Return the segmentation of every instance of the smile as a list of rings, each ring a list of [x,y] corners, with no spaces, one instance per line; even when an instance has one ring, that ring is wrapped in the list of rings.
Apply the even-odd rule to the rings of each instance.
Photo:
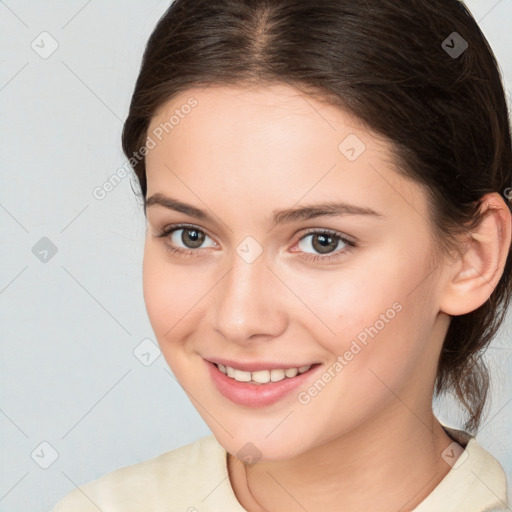
[[[323,365],[318,363],[295,367],[263,369],[260,364],[256,365],[243,365],[247,367],[260,366],[252,371],[244,370],[228,365],[204,360],[211,379],[217,391],[232,402],[241,405],[253,408],[257,408],[272,405],[286,398],[292,400],[294,395],[292,392],[301,386],[305,386],[308,380],[313,379]]]

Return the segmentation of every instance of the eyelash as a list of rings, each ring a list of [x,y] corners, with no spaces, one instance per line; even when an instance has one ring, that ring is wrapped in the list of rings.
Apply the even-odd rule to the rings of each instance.
[[[354,249],[358,247],[357,243],[347,238],[340,233],[332,230],[324,229],[310,229],[298,239],[297,243],[301,241],[308,236],[312,234],[332,236],[345,244],[346,247],[333,253],[324,255],[305,253],[309,256],[298,256],[303,259],[314,262],[327,262],[338,259],[348,254]],[[157,233],[156,238],[165,238],[175,231],[182,229],[188,229],[197,231],[208,236],[204,231],[192,225],[186,224],[178,224],[169,226],[161,230]],[[186,250],[175,246],[167,241],[166,247],[169,252],[173,254],[178,254],[181,256],[188,257],[197,256],[193,254],[198,252],[202,249],[192,249]]]

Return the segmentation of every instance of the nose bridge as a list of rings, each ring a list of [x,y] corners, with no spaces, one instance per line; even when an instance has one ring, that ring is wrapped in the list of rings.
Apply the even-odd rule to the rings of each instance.
[[[260,309],[260,301],[263,290],[263,286],[268,277],[264,274],[270,273],[266,266],[267,262],[262,252],[258,257],[253,259],[252,251],[242,252],[240,245],[233,256],[231,272],[226,277],[225,290],[223,294],[229,308],[233,312],[243,313],[248,310],[253,312]]]
[[[219,292],[215,298],[215,327],[228,338],[242,341],[255,334],[276,334],[280,327],[277,319],[281,316],[276,293],[269,293],[270,290],[276,291],[275,285],[268,281],[277,279],[267,267],[268,263],[262,248],[255,240],[245,240],[234,251],[231,268],[219,284]]]

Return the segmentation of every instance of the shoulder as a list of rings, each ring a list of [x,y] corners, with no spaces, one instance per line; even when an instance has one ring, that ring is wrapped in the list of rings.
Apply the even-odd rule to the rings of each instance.
[[[465,432],[444,427],[454,441],[454,447],[447,448],[442,456],[450,464],[449,459],[453,452],[462,451],[446,476],[434,490],[413,512],[428,512],[440,510],[447,512],[457,512],[461,510],[468,512],[497,512],[509,510],[507,498],[507,480],[505,472],[498,460],[478,443],[476,439]]]
[[[507,489],[507,477],[505,472],[499,461],[485,449],[473,438],[468,444],[466,450],[467,454],[468,470],[472,472],[468,477],[468,483],[473,487],[468,497],[474,499],[474,502],[482,504],[482,510],[497,511],[501,511],[510,510],[508,506]]]
[[[203,485],[211,489],[210,481],[218,482],[225,466],[223,462],[226,453],[212,434],[189,444],[139,463],[117,469],[95,480],[78,487],[66,495],[51,512],[107,512],[120,511],[127,512],[145,510],[159,510],[171,503],[185,511],[192,506]]]
[[[506,500],[507,488],[507,479],[505,471],[498,460],[489,452],[480,445],[476,438],[462,431],[451,429],[450,434],[459,444],[466,447],[459,460],[453,467],[454,470],[467,463],[465,470],[466,473],[471,472],[473,481],[478,481],[491,487],[495,496],[500,498]]]

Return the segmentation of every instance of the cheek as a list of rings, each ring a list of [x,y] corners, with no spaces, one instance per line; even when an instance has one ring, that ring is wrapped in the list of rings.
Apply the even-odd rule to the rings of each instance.
[[[186,383],[186,388],[191,387],[190,376],[195,374],[190,368],[194,361],[190,356],[186,341],[197,327],[201,304],[200,298],[206,291],[194,275],[192,267],[179,267],[169,262],[165,250],[154,241],[147,240],[144,252],[143,269],[143,291],[147,314],[161,351],[169,367],[180,383]]]
[[[176,267],[166,262],[165,250],[158,242],[148,239],[144,249],[144,258],[142,271],[144,298],[149,319],[159,343],[162,344],[163,339],[173,335],[175,330],[179,324],[179,319],[185,315],[184,305],[189,303],[186,296],[190,289],[190,282],[188,286],[183,277],[183,271],[177,271]]]
[[[330,361],[326,363],[322,374],[308,387],[298,390],[297,397],[300,409],[311,428],[325,428],[325,418],[330,418],[328,432],[336,435],[341,431],[348,431],[363,423],[389,403],[396,394],[402,395],[401,391],[414,376],[418,363],[422,358],[422,339],[411,325],[409,304],[397,303],[389,305],[389,301],[383,300],[379,303],[366,303],[367,311],[358,309],[359,317],[347,322],[340,319],[337,340],[318,338],[318,342],[330,352]]]
[[[143,291],[146,308],[151,325],[159,341],[164,332],[172,326],[172,318],[169,318],[168,313],[173,310],[172,305],[172,298],[174,295],[169,287],[169,275],[165,267],[160,258],[156,257],[156,250],[151,246],[155,244],[148,239],[145,246],[143,264]]]
[[[434,309],[422,289],[427,283],[412,291],[426,276],[425,266],[419,257],[414,264],[410,262],[406,265],[397,258],[388,257],[374,262],[367,261],[363,270],[349,269],[330,283],[326,280],[317,282],[316,286],[306,285],[309,289],[307,296],[312,304],[322,304],[321,317],[323,322],[329,329],[323,329],[324,334],[315,339],[329,354],[330,360],[326,368],[337,377],[331,379],[339,384],[338,390],[342,389],[354,398],[354,403],[371,393],[385,392],[387,388],[383,381],[392,389],[397,389],[410,375],[426,347],[434,316]],[[321,294],[318,290],[328,291]]]
[[[166,339],[176,338],[178,335],[183,336],[187,328],[191,323],[198,308],[201,295],[205,292],[200,275],[194,272],[192,267],[179,267],[170,263],[165,249],[159,242],[148,239],[145,246],[143,264],[143,291],[146,308],[151,325],[160,344]]]
[[[318,340],[330,353],[339,354],[348,349],[352,340],[358,338],[362,343],[370,336],[369,332],[375,324],[379,332],[386,330],[391,323],[395,323],[404,295],[400,288],[399,274],[403,279],[405,269],[390,264],[382,265],[382,254],[366,256],[363,262],[354,259],[348,264],[341,267],[341,271],[332,271],[312,273],[308,275],[288,275],[288,280],[294,284],[294,291],[309,307],[302,319],[310,331],[321,321],[321,331],[316,328]]]

